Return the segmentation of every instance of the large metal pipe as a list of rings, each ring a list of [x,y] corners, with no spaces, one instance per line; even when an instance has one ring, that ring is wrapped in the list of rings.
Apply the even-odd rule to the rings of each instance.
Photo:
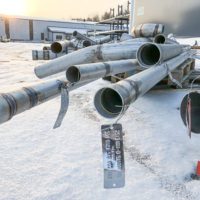
[[[95,46],[96,42],[89,38],[85,36],[77,31],[74,31],[73,34],[73,36],[79,40],[90,41],[93,46],[94,44]]]
[[[6,93],[0,94],[0,124],[5,122],[9,120],[14,116],[32,108],[36,106],[46,102],[54,98],[60,94],[61,92],[61,85],[63,84],[63,80],[67,84],[65,76],[64,78],[57,79],[48,81],[31,86],[25,87],[19,90],[8,93]],[[73,86],[68,88],[69,92],[90,82],[80,82]]]
[[[196,92],[191,92],[184,97],[182,101],[180,109],[181,117],[186,127],[188,123],[192,123],[189,125],[191,126],[191,130],[193,133],[200,134],[200,94],[197,90]],[[189,117],[191,120],[191,122],[189,122]]]
[[[151,67],[149,66],[157,65],[163,62],[176,56],[181,54],[183,51],[183,46],[175,44],[161,44],[149,43],[145,43],[138,49],[137,54],[137,58],[140,65],[144,67]]]
[[[70,67],[66,72],[66,77],[69,82],[74,83],[81,81],[87,81],[101,78],[125,72],[132,72],[137,70],[141,68],[136,60],[131,59],[129,60],[123,60],[106,62],[100,63],[96,63],[80,65],[75,65]]]
[[[117,117],[128,109],[129,105],[148,91],[160,81],[167,76],[169,72],[174,70],[190,57],[189,52],[185,52],[180,55],[158,66],[154,66],[128,78],[117,83],[101,89],[96,93],[94,100],[94,104],[98,112],[104,117],[109,118],[113,118]]]
[[[106,36],[104,37],[103,37],[99,39],[95,40],[96,44],[102,44],[107,43],[113,40],[111,36]]]
[[[82,42],[83,46],[83,47],[87,47],[92,46],[92,43],[90,42],[91,41],[85,40]]]
[[[78,64],[95,63],[95,62],[106,61],[110,61],[126,59],[135,59],[136,57],[136,53],[138,49],[141,44],[122,44],[118,43],[116,44],[111,44],[97,45],[78,50],[78,51],[73,52],[54,60],[39,66],[35,68],[35,73],[39,78],[43,78],[60,72],[65,71],[71,66]]]
[[[59,53],[66,52],[68,47],[74,47],[74,46],[73,42],[72,42],[68,40],[65,40],[61,41],[56,41],[51,44],[51,50],[52,52],[57,54]]]
[[[155,36],[153,40],[153,42],[157,43],[158,44],[180,44],[175,40],[171,40],[173,39],[168,38],[163,34],[159,34]]]
[[[136,27],[133,27],[132,31],[132,35],[135,37],[153,37],[164,32],[164,25],[162,24],[156,24],[149,23],[145,24],[141,24]]]

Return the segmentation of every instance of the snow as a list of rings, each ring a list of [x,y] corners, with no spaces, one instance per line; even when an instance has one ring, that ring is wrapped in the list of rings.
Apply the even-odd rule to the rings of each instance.
[[[180,117],[179,109],[182,98],[189,91],[183,90],[152,90],[133,104],[121,120],[125,134],[124,142],[125,150],[126,184],[125,188],[107,190],[103,189],[103,166],[100,128],[102,124],[114,123],[114,120],[107,120],[98,115],[93,104],[93,98],[96,90],[110,83],[99,80],[70,93],[70,106],[61,128],[54,130],[52,128],[58,114],[60,103],[60,96],[35,108],[18,115],[8,122],[0,126],[0,200],[107,200],[147,200],[151,199],[158,200],[200,200],[200,182],[190,180],[190,174],[195,171],[195,166],[200,157],[200,136],[193,134],[191,141]],[[34,67],[47,61],[31,61],[31,49],[41,49],[44,44],[22,43],[0,43],[0,61],[1,65],[0,74],[0,92],[7,92],[27,85],[42,81],[36,78],[33,71]],[[181,39],[181,43],[194,43],[194,39]]]

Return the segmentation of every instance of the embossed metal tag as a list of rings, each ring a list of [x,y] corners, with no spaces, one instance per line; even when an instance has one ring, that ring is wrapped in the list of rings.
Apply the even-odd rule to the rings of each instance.
[[[101,129],[102,135],[102,145],[103,155],[104,175],[104,188],[108,189],[111,188],[120,188],[125,186],[125,170],[124,157],[123,138],[122,125],[120,124],[114,124],[112,125],[102,125]]]

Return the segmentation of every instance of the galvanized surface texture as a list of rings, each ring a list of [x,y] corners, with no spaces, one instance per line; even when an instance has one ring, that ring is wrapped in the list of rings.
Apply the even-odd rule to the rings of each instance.
[[[115,188],[120,188],[125,186],[125,174],[124,153],[123,140],[122,125],[120,124],[114,124],[112,125],[102,125],[101,129],[102,135],[102,143],[103,157],[104,177],[104,188],[108,189]]]

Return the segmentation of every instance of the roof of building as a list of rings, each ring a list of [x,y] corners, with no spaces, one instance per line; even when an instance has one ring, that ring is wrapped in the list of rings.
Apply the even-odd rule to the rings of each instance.
[[[71,34],[75,31],[77,31],[82,34],[87,34],[88,30],[89,29],[76,29],[72,28],[58,27],[48,27],[48,31],[55,33],[62,33]]]
[[[51,19],[39,17],[25,16],[20,16],[8,15],[0,14],[0,18],[4,18],[5,17],[19,19],[29,20],[44,21],[58,22],[65,23],[75,23],[84,24],[93,25],[97,24],[97,22],[85,21],[71,20],[55,19]]]

